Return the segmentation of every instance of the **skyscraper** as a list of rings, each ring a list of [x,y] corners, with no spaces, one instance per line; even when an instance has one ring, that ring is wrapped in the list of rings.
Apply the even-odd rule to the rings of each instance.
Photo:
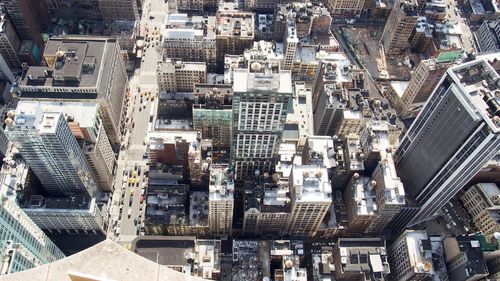
[[[467,62],[449,69],[441,79],[419,115],[403,138],[395,154],[395,162],[398,173],[405,186],[406,194],[415,199],[421,210],[415,215],[406,219],[408,225],[414,224],[430,218],[466,184],[500,149],[500,99],[498,94],[499,76],[485,58]]]
[[[0,194],[0,258],[2,262],[0,265],[0,275],[21,271],[44,264],[53,262],[64,257],[64,255],[61,251],[47,236],[24,212],[17,204],[14,198],[10,198]]]
[[[69,197],[79,195],[89,198],[95,196],[98,192],[97,184],[83,153],[71,131],[62,113],[58,112],[43,112],[42,107],[35,102],[31,103],[26,102],[17,107],[14,119],[6,120],[8,125],[6,133],[38,178],[49,195],[54,196],[65,196]]]
[[[385,26],[381,41],[385,50],[385,54],[390,56],[399,55],[408,47],[408,41],[415,26],[418,16],[418,4],[416,0],[396,0]]]
[[[236,179],[243,179],[257,172],[261,173],[270,172],[275,165],[279,145],[281,141],[287,114],[289,99],[292,95],[291,71],[273,71],[264,67],[259,63],[254,63],[249,69],[239,69],[234,72],[233,101],[233,122],[231,156],[235,163]]]
[[[234,202],[233,194],[234,190],[234,184],[232,176],[232,173],[226,165],[218,165],[214,164],[210,169],[209,196],[209,224],[210,232],[215,235],[230,235],[232,230]]]

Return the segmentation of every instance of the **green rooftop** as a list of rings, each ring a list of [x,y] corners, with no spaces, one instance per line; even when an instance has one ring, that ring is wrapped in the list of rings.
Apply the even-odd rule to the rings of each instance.
[[[442,63],[447,62],[454,61],[461,58],[464,52],[463,50],[457,50],[459,51],[454,51],[442,53],[438,56],[436,60],[438,63]]]
[[[498,249],[498,244],[496,243],[487,242],[484,235],[480,234],[476,234],[475,237],[479,242],[480,244],[481,251],[485,251],[489,252],[494,251]]]

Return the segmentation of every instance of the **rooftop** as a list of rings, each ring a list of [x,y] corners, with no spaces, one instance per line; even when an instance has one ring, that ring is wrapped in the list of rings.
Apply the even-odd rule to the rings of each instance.
[[[468,62],[450,68],[446,71],[459,87],[461,91],[454,91],[457,95],[460,94],[465,98],[469,106],[467,109],[472,112],[480,118],[484,119],[494,133],[500,133],[500,89],[500,76],[485,59],[479,59]]]
[[[167,41],[172,40],[174,41],[179,40],[200,40],[204,39],[211,40],[215,40],[215,31],[216,18],[212,16],[207,17],[197,16],[188,17],[188,14],[168,14],[165,19],[165,27],[166,28],[162,29],[163,40]]]
[[[397,174],[393,158],[391,151],[383,151],[381,153],[382,159],[379,163],[379,169],[381,169],[384,189],[384,196],[385,204],[404,205],[405,203],[405,192],[403,184]]]
[[[234,184],[232,171],[225,165],[221,165],[213,164],[210,168],[209,191],[209,200],[233,200]]]
[[[34,66],[30,67],[20,82],[20,86],[43,87],[64,87],[87,88],[97,88],[100,71],[104,68],[106,54],[106,49],[111,48],[110,44],[115,44],[114,39],[91,37],[70,37],[66,38],[52,38],[47,42],[45,50],[43,54],[49,66]]]
[[[377,211],[378,207],[376,203],[376,195],[373,188],[372,183],[369,177],[362,176],[357,178],[353,177],[352,181],[349,188],[353,189],[354,202],[356,203],[356,211],[357,215],[374,215]]]
[[[407,230],[402,234],[405,240],[405,243],[408,250],[408,255],[410,266],[415,273],[425,273],[431,275],[435,274],[433,263],[433,253],[430,241],[425,231],[423,230]]]
[[[193,191],[190,195],[189,226],[208,226],[208,192]]]
[[[385,241],[379,238],[338,238],[338,245],[340,253],[341,263],[341,268],[336,269],[340,274],[345,273],[358,274],[369,273],[378,279],[385,279],[386,275],[390,273],[389,265],[387,259],[385,244]]]
[[[293,180],[292,185],[295,190],[295,195],[297,202],[332,202],[332,188],[328,176],[328,170],[324,167],[313,165],[294,165],[292,169],[292,176]]]
[[[254,39],[254,13],[234,11],[229,11],[222,9],[217,13],[216,32],[216,36],[237,36],[235,37]]]
[[[97,102],[90,101],[88,102],[80,102],[64,101],[60,102],[42,101],[30,101],[22,100],[18,102],[17,108],[18,108],[20,112],[30,112],[29,107],[35,107],[40,106],[43,112],[59,112],[63,114],[68,122],[78,122],[80,127],[89,128],[93,128],[95,125],[96,118],[99,106]]]
[[[291,94],[293,90],[292,88],[291,73],[290,71],[281,71],[278,73],[259,73],[251,72],[247,69],[238,69],[234,71],[234,84],[233,92],[270,91],[285,94]]]
[[[259,271],[258,268],[258,256],[257,258],[258,244],[259,244],[257,240],[233,240],[232,259],[233,263],[232,270],[232,280],[253,281],[257,279]]]
[[[308,138],[307,142],[309,151],[309,160],[310,164],[314,164],[323,166],[327,168],[332,168],[338,165],[335,155],[334,142],[333,137],[327,136],[314,136],[312,133]]]

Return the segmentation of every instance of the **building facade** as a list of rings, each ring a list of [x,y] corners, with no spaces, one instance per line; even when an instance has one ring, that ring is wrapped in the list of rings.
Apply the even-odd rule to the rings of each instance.
[[[381,40],[386,55],[389,56],[401,55],[408,47],[408,42],[416,23],[418,16],[418,4],[416,0],[396,0],[385,26]]]
[[[99,0],[98,3],[100,11],[101,11],[103,20],[107,22],[112,22],[118,20],[133,20],[131,21],[139,20],[140,18],[138,6],[138,0]]]
[[[62,252],[17,204],[14,198],[10,198],[0,194],[0,256],[2,263],[0,266],[0,275],[8,274],[25,270],[45,264],[64,258],[65,256]]]
[[[18,35],[12,23],[9,19],[7,15],[0,9],[0,54],[7,65],[11,72],[15,72],[19,71],[21,67],[21,63],[18,56],[18,51],[21,44],[21,40]]]
[[[481,25],[478,31],[475,33],[479,48],[481,52],[496,51],[500,51],[500,18],[495,20],[485,20]]]
[[[469,188],[462,196],[461,201],[468,214],[472,217],[472,221],[475,227],[482,232],[483,235],[488,239],[492,239],[495,232],[500,232],[500,225],[497,220],[500,213],[500,191],[497,185],[493,183],[479,183]]]
[[[157,72],[158,86],[160,92],[191,92],[194,90],[195,84],[201,84],[206,83],[207,71],[206,63],[200,62],[187,62],[167,60],[167,61],[158,62]]]
[[[82,234],[87,235],[106,234],[106,227],[107,211],[105,205],[98,203],[96,198],[90,199],[79,197],[69,199],[63,198],[44,198],[43,196],[33,195],[22,210],[41,228],[55,234]]]

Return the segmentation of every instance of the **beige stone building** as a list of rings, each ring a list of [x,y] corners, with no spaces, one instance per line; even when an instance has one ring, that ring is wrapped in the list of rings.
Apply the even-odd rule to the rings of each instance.
[[[408,42],[416,23],[418,16],[418,4],[416,0],[396,0],[385,26],[382,37],[382,43],[384,47],[385,54],[389,56],[401,55],[408,47]]]
[[[99,0],[99,7],[101,11],[102,15],[104,21],[108,22],[112,22],[118,20],[139,20],[139,15],[138,8],[136,0]]]
[[[365,0],[331,0],[327,2],[327,4],[329,9],[332,14],[343,15],[360,15],[363,8],[365,4]]]
[[[218,66],[223,68],[224,64],[224,55],[242,55],[246,49],[252,48],[254,41],[254,13],[237,11],[232,7],[227,7],[223,5],[229,5],[234,3],[224,3],[219,7],[219,11],[216,18],[216,47],[217,51],[216,55],[216,59]]]
[[[478,183],[470,188],[461,198],[461,200],[466,210],[472,218],[473,223],[477,229],[481,231],[487,238],[492,238],[494,233],[500,231],[500,224],[497,222],[500,214],[500,191],[497,185],[493,183]]]
[[[163,48],[163,54],[164,58],[186,61],[199,62],[206,62],[207,68],[211,71],[215,70],[216,64],[216,40],[215,36],[216,18],[211,16],[209,17],[196,16],[190,17],[186,14],[170,14],[166,16],[165,24],[165,28],[162,32]]]
[[[195,84],[201,84],[206,82],[207,72],[206,64],[202,62],[187,62],[167,60],[168,61],[159,62],[157,69],[158,86],[160,92],[193,92]]]

